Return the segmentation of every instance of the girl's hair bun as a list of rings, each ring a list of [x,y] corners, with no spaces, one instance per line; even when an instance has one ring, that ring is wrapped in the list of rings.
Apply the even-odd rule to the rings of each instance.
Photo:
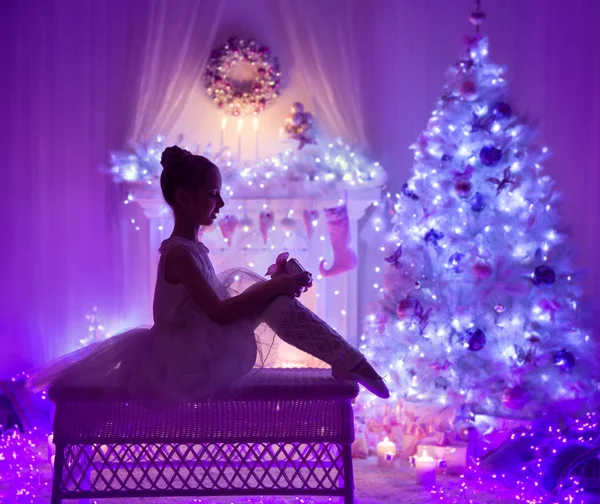
[[[190,154],[187,150],[183,149],[178,146],[171,146],[166,148],[163,152],[161,156],[161,164],[164,170],[171,171],[177,170],[182,168],[186,162]]]

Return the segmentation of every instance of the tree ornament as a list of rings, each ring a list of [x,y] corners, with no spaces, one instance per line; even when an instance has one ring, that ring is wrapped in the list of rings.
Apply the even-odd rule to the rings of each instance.
[[[473,113],[473,119],[471,127],[471,132],[485,131],[490,133],[490,128],[493,121],[488,117],[480,118],[477,114]]]
[[[413,200],[418,200],[419,196],[411,189],[409,187],[407,183],[405,183],[402,187],[402,194],[407,197]]]
[[[490,167],[496,166],[502,158],[502,151],[494,146],[489,145],[483,147],[480,151],[480,159],[483,165]]]
[[[486,342],[486,337],[484,333],[481,329],[477,328],[469,328],[466,332],[465,337],[465,341],[468,345],[468,349],[475,352],[481,350],[485,346]]]
[[[439,249],[440,247],[438,243],[444,236],[444,233],[443,233],[432,228],[425,234],[424,239],[427,244],[432,245],[435,249]]]
[[[487,280],[492,274],[493,270],[492,266],[484,262],[478,261],[473,265],[472,270],[474,277],[479,281]]]
[[[498,120],[511,118],[510,117],[512,113],[512,110],[510,105],[504,102],[499,102],[493,106],[492,111],[492,115]]]
[[[473,11],[470,15],[469,19],[470,23],[477,27],[477,28],[482,24],[486,17],[486,14],[482,11],[477,9]]]
[[[505,390],[502,397],[502,401],[505,407],[512,410],[521,410],[527,403],[529,399],[526,390],[520,385],[516,385]]]
[[[457,273],[459,273],[463,270],[461,269],[460,264],[465,255],[459,252],[456,252],[449,257],[448,263],[448,267]]]
[[[572,370],[576,363],[576,359],[572,353],[563,348],[555,353],[553,357],[553,362],[557,367],[563,371],[568,372]]]
[[[471,209],[475,212],[480,212],[485,209],[485,198],[480,192],[476,192],[473,196],[470,201]]]
[[[397,314],[400,319],[405,319],[412,316],[414,308],[414,300],[407,298],[400,301],[397,306],[396,311]]]
[[[505,308],[505,307],[503,304],[499,303],[495,305],[494,309],[497,314],[500,314],[504,312]]]
[[[455,184],[455,190],[458,197],[462,199],[468,198],[470,194],[472,189],[472,185],[470,181],[466,180],[458,180]]]
[[[477,87],[475,83],[471,80],[467,80],[462,82],[460,86],[460,95],[465,99],[469,100],[473,100],[476,96],[477,91]]]
[[[513,185],[513,189],[517,184],[517,180],[512,176],[511,172],[510,167],[506,167],[503,172],[503,177],[501,180],[495,177],[489,177],[486,181],[494,183],[497,187],[496,195],[498,195],[506,188]]]
[[[385,261],[391,265],[392,265],[397,268],[401,265],[400,264],[399,261],[402,256],[403,252],[402,245],[401,245],[396,248],[396,249],[392,255],[385,258]]]
[[[537,286],[544,285],[550,285],[554,283],[556,279],[555,272],[549,267],[545,265],[542,265],[534,269],[534,274],[532,279],[532,283]]]

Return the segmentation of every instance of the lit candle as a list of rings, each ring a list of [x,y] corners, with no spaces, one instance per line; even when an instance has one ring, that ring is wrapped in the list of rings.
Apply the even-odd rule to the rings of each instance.
[[[385,440],[377,444],[377,453],[378,465],[381,467],[387,467],[394,464],[393,463],[396,453],[396,447],[395,443],[391,442],[387,436]],[[389,454],[393,455],[390,463]]]
[[[425,451],[424,456],[418,457],[420,456],[415,457],[416,480],[418,484],[430,488],[434,486],[436,482],[436,471],[438,463],[434,458],[428,456]]]
[[[259,148],[258,135],[259,121],[258,117],[254,117],[253,122],[254,133],[255,139],[255,159],[258,159],[259,155]]]
[[[241,133],[243,126],[243,118],[239,118],[241,119],[238,119],[237,129],[238,151],[237,153],[238,161],[241,161]]]
[[[228,118],[227,117],[223,117],[221,123],[221,127],[220,144],[221,150],[224,146],[224,135],[228,120]]]

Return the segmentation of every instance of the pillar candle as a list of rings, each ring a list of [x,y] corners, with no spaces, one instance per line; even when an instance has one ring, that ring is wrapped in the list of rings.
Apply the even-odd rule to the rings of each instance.
[[[390,460],[388,460],[391,453],[392,459],[392,465],[396,454],[396,447],[395,443],[391,442],[387,436],[385,440],[377,444],[377,453],[378,465],[381,467],[386,467],[390,465]]]
[[[435,459],[426,455],[419,457],[420,456],[415,457],[414,462],[415,460],[416,478],[417,484],[430,488],[436,484],[436,471],[438,463]]]

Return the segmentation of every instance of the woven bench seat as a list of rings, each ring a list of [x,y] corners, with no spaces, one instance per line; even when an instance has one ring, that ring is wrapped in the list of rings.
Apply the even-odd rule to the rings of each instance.
[[[354,437],[352,402],[358,393],[356,382],[331,379],[329,370],[307,369],[263,369],[249,375],[236,389],[221,393],[208,400],[190,402],[157,410],[130,401],[126,391],[118,388],[50,388],[49,397],[55,402],[54,439],[56,450],[52,503],[57,504],[66,499],[179,496],[283,495],[340,496],[346,504],[353,503],[353,476],[351,447]]]

